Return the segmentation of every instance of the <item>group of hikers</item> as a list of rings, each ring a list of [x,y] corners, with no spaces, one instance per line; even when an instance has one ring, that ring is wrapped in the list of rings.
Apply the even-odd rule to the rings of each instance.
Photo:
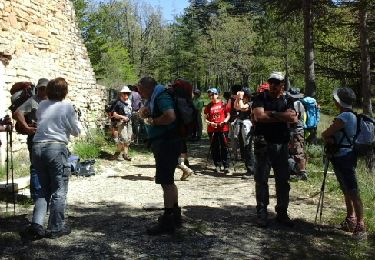
[[[293,171],[298,179],[306,180],[306,157],[304,149],[304,131],[306,112],[301,109],[304,104],[298,104],[303,96],[297,89],[285,89],[285,75],[280,72],[273,72],[255,94],[251,93],[250,89],[234,86],[226,100],[220,100],[219,88],[209,88],[207,92],[210,102],[205,106],[201,98],[201,90],[193,90],[191,84],[185,80],[177,79],[166,87],[157,83],[155,79],[148,76],[144,77],[131,89],[125,85],[119,92],[119,98],[108,111],[114,127],[113,137],[117,145],[115,160],[130,160],[129,147],[140,130],[139,124],[144,126],[148,146],[153,153],[156,166],[155,183],[161,185],[163,192],[164,212],[158,219],[155,225],[146,230],[149,235],[172,233],[182,225],[182,212],[178,202],[178,190],[174,180],[175,169],[179,167],[184,172],[180,180],[186,180],[193,172],[189,166],[187,146],[187,140],[200,140],[202,136],[202,113],[206,124],[210,145],[209,151],[213,161],[215,174],[231,174],[230,164],[231,156],[238,151],[245,164],[246,172],[243,178],[248,178],[253,175],[255,181],[257,224],[261,227],[267,227],[269,223],[268,213],[269,195],[268,179],[273,168],[276,188],[276,221],[281,225],[293,227],[294,223],[288,215],[290,184],[290,175]],[[68,92],[68,85],[64,78],[57,78],[52,80],[40,79],[37,86],[37,94],[31,98],[17,109],[13,116],[20,123],[27,133],[31,164],[31,194],[35,204],[31,224],[22,235],[36,239],[47,237],[54,238],[69,234],[71,230],[65,223],[65,215],[67,188],[70,171],[67,146],[70,135],[77,136],[80,132],[77,116],[72,105],[64,100]],[[355,173],[357,159],[351,144],[356,132],[357,117],[352,112],[352,106],[356,98],[354,92],[349,88],[337,88],[333,94],[333,99],[340,113],[329,128],[323,132],[322,137],[326,146],[337,146],[330,159],[344,195],[348,215],[341,224],[341,229],[353,233],[353,237],[364,240],[367,236],[363,216],[363,209]],[[193,128],[186,131],[187,124],[182,124],[182,104],[189,104],[195,108]],[[194,94],[185,103],[180,103],[178,96],[181,89]],[[48,208],[50,212],[47,229],[44,228],[44,218]],[[316,126],[309,131],[311,140],[316,139]],[[36,124],[30,126],[24,118],[31,116]]]

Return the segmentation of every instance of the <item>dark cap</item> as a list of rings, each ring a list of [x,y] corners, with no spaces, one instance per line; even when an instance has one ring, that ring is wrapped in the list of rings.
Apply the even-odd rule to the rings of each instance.
[[[49,80],[45,78],[41,78],[38,80],[38,84],[37,82],[36,88],[43,87],[47,87]]]

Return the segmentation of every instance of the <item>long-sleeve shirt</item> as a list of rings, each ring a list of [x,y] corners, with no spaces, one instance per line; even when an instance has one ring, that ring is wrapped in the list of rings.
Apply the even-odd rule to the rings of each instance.
[[[33,142],[45,142],[54,141],[68,143],[70,135],[77,136],[79,135],[80,131],[76,114],[73,105],[69,103],[64,101],[60,101],[44,100],[39,105],[38,109],[36,113],[37,121],[37,130],[33,140]]]

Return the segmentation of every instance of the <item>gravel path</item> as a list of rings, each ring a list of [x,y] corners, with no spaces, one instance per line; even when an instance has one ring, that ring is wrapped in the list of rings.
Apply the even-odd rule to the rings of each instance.
[[[313,223],[318,195],[312,197],[297,191],[296,184],[292,184],[291,204],[289,211],[296,224],[292,229],[278,226],[273,220],[267,229],[258,228],[255,224],[255,204],[254,180],[241,180],[241,165],[237,164],[237,173],[230,176],[215,175],[209,165],[206,168],[207,140],[189,145],[195,158],[190,161],[197,174],[185,181],[179,181],[181,174],[180,170],[176,171],[175,179],[179,190],[179,204],[183,207],[184,227],[173,236],[167,235],[152,237],[145,234],[146,227],[154,222],[158,215],[162,213],[162,194],[160,186],[154,184],[152,178],[154,174],[154,162],[151,154],[136,154],[131,163],[102,160],[97,164],[97,175],[90,177],[72,177],[69,185],[67,216],[73,231],[71,235],[54,240],[44,239],[27,243],[22,242],[17,232],[25,226],[32,213],[32,207],[17,207],[17,217],[1,218],[0,253],[3,259],[153,259],[199,258],[230,259],[309,258],[329,257],[334,258],[346,258],[351,237],[328,226],[315,227]],[[273,179],[270,179],[271,204],[269,208],[273,219],[275,201]],[[324,214],[331,214],[337,206],[327,204]],[[375,254],[364,256],[372,258]]]

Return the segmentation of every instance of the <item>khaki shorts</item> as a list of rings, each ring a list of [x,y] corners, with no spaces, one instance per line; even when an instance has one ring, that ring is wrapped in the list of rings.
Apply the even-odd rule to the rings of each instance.
[[[119,135],[118,138],[117,143],[125,144],[129,145],[131,141],[132,133],[132,125],[130,121],[126,123],[122,123],[118,125],[118,131]]]

